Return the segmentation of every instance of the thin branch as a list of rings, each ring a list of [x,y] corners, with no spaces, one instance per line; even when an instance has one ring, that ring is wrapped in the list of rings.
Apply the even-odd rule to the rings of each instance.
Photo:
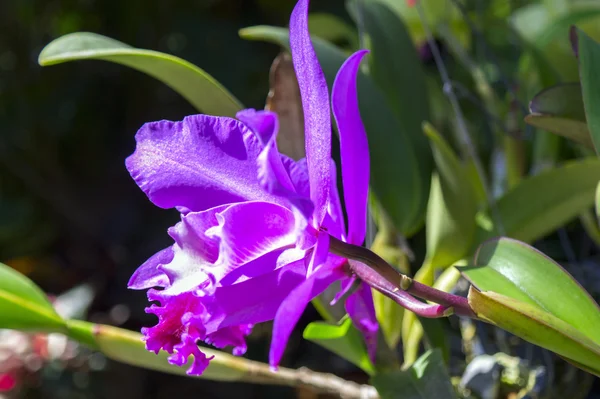
[[[473,318],[477,318],[466,298],[448,293],[420,283],[401,273],[383,259],[373,252],[366,248],[349,244],[330,236],[330,252],[350,260],[354,260],[359,262],[350,262],[350,269],[365,282],[408,309],[425,317],[440,317],[447,316],[453,312],[459,315]],[[413,298],[408,294],[443,305],[440,307],[432,307]]]
[[[379,395],[374,387],[355,383],[341,378],[332,374],[315,372],[305,368],[296,370],[282,367],[275,371],[267,364],[232,355],[228,353],[210,348],[202,347],[202,352],[208,357],[212,359],[208,367],[203,374],[194,377],[204,379],[219,381],[241,382],[305,388],[317,394],[328,394],[347,399],[378,399]],[[138,367],[179,375],[186,375],[184,368],[167,363],[168,354],[162,350],[158,355],[146,350],[141,334],[136,332],[106,325],[77,320],[68,320],[67,334],[70,338],[101,352],[110,359]]]
[[[370,267],[362,262],[351,261],[349,263],[350,271],[360,278],[364,282],[396,302],[401,306],[420,316],[427,318],[439,318],[451,315],[454,311],[452,307],[438,304],[434,305],[428,304],[418,300],[413,297],[400,287],[397,283],[395,284],[382,277],[374,268]]]
[[[262,363],[241,358],[237,360],[243,360],[246,373],[239,381],[275,385],[280,385],[294,387],[305,387],[316,393],[335,395],[345,399],[376,399],[380,397],[374,387],[367,385],[363,385],[350,381],[341,378],[329,373],[321,373],[312,371],[306,368],[301,368],[297,370],[285,368],[280,368],[275,372],[271,371],[268,365]]]

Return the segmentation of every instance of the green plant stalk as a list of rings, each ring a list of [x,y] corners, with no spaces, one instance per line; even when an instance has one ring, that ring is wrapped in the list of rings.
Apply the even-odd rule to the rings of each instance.
[[[305,368],[296,370],[281,367],[275,372],[266,364],[231,355],[223,352],[202,347],[202,351],[209,357],[214,356],[205,372],[199,378],[219,381],[242,382],[307,388],[317,394],[326,394],[349,398],[379,398],[374,388],[368,385],[361,385],[340,378],[332,374],[314,372]],[[101,352],[110,359],[135,366],[185,376],[185,367],[174,366],[167,362],[167,354],[163,351],[157,355],[146,350],[141,334],[111,326],[91,323],[77,320],[69,320],[67,324],[69,337],[83,344]]]

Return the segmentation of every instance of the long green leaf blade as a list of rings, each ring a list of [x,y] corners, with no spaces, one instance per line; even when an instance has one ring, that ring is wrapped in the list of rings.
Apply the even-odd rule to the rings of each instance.
[[[55,311],[44,292],[25,276],[4,264],[0,263],[0,328],[49,332],[61,332],[65,330],[65,322]]]
[[[398,398],[407,399],[454,399],[456,396],[439,350],[431,350],[422,355],[407,371],[393,371],[380,373],[373,377],[370,382],[375,386],[382,399],[394,399]]]
[[[95,59],[113,62],[131,67],[147,74],[165,83],[185,98],[198,110],[207,114],[233,117],[242,107],[241,103],[218,82],[214,78],[198,67],[184,60],[174,56],[155,51],[138,49],[113,39],[98,34],[87,32],[78,32],[66,35],[54,40],[43,49],[39,56],[39,63],[43,66],[53,65],[76,60]]]
[[[570,83],[568,84],[562,84],[545,89],[534,97],[530,103],[530,114],[526,116],[525,121],[529,124],[536,127],[565,137],[591,148],[594,148],[586,121],[581,86],[579,83]]]
[[[470,306],[479,317],[500,327],[530,342],[555,352],[583,369],[596,375],[600,375],[600,346],[571,325],[536,306],[522,301],[493,292],[486,291],[482,292],[472,288],[468,294]]]
[[[593,158],[588,158],[581,160],[567,162],[561,166],[547,170],[532,177],[524,179],[515,187],[498,200],[496,205],[505,230],[505,235],[526,242],[532,242],[545,236],[571,220],[593,205],[596,186],[600,178],[600,160]],[[491,229],[479,230],[477,242],[481,242],[498,234]]]
[[[475,256],[473,265],[459,268],[466,277],[481,291],[492,291],[537,307],[572,326],[592,340],[600,344],[600,309],[596,303],[582,287],[559,265],[551,259],[527,244],[508,238],[500,238],[485,242],[479,249]]]
[[[344,358],[362,369],[369,374],[374,374],[374,367],[369,358],[361,335],[358,330],[354,327],[350,318],[345,318],[340,325],[335,325],[323,322],[311,322],[305,329],[303,333],[303,338],[316,343]]]
[[[371,51],[369,59],[369,74],[385,95],[388,103],[411,142],[414,151],[419,162],[417,170],[421,181],[428,182],[430,178],[433,167],[431,151],[428,141],[422,134],[422,124],[430,119],[428,91],[422,64],[403,20],[385,2],[375,1],[348,1],[348,7],[357,24],[363,23],[367,46]],[[426,198],[416,199],[422,208],[415,215],[420,218],[426,211],[428,190],[422,191],[411,195],[424,194]]]
[[[437,173],[433,176],[426,221],[427,262],[435,267],[446,267],[465,256],[471,247],[476,227],[475,218],[477,210],[477,194],[465,166],[461,164],[458,158],[451,148],[437,131],[430,124],[424,124],[425,136],[429,138],[432,147]]]
[[[597,153],[600,153],[600,50],[600,44],[591,39],[585,32],[577,29],[578,43],[579,67],[580,79],[582,87],[583,100],[584,104],[588,127]]]

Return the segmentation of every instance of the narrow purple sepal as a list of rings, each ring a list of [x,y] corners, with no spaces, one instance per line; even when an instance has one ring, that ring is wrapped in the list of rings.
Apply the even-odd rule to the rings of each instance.
[[[338,72],[332,89],[332,109],[339,130],[342,167],[342,173],[345,203],[348,216],[348,242],[357,245],[361,245],[365,238],[366,230],[368,183],[369,185],[369,151],[366,133],[360,115],[358,103],[356,79],[361,60],[368,51],[362,50],[355,53],[347,59]]]
[[[329,192],[330,196],[328,207],[328,211],[323,221],[321,226],[325,228],[329,235],[339,239],[345,240],[346,238],[345,225],[344,216],[339,196],[339,193],[337,185],[336,167],[335,163],[332,159],[330,171],[331,175],[330,181],[331,187]]]
[[[377,339],[378,327],[372,295],[370,287],[366,283],[361,283],[357,291],[351,294],[346,300],[345,307],[356,328],[362,333],[365,340],[368,354],[371,361],[375,362],[377,347]]]
[[[315,227],[319,226],[326,214],[330,185],[331,131],[331,126],[328,87],[322,70],[313,47],[308,29],[308,0],[299,0],[292,13],[290,20],[290,45],[294,67],[298,82],[304,111],[306,154],[308,166],[310,185],[310,195],[315,207],[315,213],[313,222]]]
[[[354,284],[356,280],[356,276],[352,275],[342,279],[340,282],[340,289],[336,294],[332,300],[330,301],[330,305],[332,306],[336,304],[343,296],[347,294]]]
[[[331,284],[344,276],[337,263],[328,262],[319,268],[310,276],[294,289],[282,303],[278,310],[274,320],[272,341],[270,349],[269,362],[272,369],[276,369],[280,362],[290,336],[301,315],[309,302],[315,297],[324,291]]]
[[[327,260],[329,252],[329,242],[330,237],[327,232],[321,231],[318,235],[316,244],[314,248],[311,256],[307,274],[307,278],[311,275],[323,265]]]

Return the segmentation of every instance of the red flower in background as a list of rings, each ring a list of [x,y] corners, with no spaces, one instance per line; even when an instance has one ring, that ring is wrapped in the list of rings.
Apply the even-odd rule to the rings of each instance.
[[[16,377],[14,374],[10,373],[3,373],[5,374],[0,374],[0,392],[6,392],[11,390],[15,387],[17,382]]]

